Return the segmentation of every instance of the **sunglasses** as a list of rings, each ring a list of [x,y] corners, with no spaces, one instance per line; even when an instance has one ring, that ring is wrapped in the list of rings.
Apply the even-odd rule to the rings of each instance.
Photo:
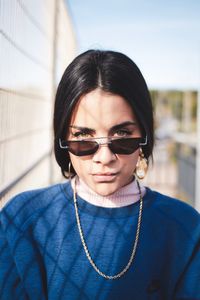
[[[59,145],[61,149],[66,149],[73,154],[77,156],[84,156],[91,155],[96,153],[100,146],[107,145],[111,151],[111,152],[115,154],[119,154],[128,155],[133,153],[141,146],[147,145],[147,136],[144,138],[117,138],[109,137],[103,138],[105,137],[97,138],[90,138],[82,140],[70,140],[66,141],[59,139]]]

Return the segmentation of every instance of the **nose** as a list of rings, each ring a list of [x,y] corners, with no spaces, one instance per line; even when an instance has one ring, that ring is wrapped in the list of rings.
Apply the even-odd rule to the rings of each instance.
[[[98,149],[97,151],[93,156],[93,161],[97,163],[101,163],[105,165],[109,164],[117,159],[116,155],[110,150],[107,144],[100,144]]]

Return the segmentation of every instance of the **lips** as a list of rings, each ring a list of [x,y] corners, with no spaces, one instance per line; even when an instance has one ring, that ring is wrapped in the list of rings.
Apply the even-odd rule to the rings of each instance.
[[[112,173],[108,172],[110,173],[100,173],[92,174],[93,177],[96,182],[113,182],[116,178],[118,174],[119,173]]]

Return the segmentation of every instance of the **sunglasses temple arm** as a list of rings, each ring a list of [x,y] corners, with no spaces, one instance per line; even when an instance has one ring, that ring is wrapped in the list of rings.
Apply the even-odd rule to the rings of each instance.
[[[68,146],[64,146],[66,147],[62,146],[61,139],[59,137],[59,147],[62,149],[68,149]]]
[[[138,144],[141,146],[147,145],[147,134],[145,137],[145,142],[143,143]]]

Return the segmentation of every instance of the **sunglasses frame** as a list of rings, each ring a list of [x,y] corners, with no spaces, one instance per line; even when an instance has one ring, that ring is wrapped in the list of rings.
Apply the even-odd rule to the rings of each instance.
[[[113,139],[114,140],[118,140],[129,139],[129,138],[125,137],[127,138],[109,137],[101,137],[97,138],[90,138],[78,140],[70,140],[65,142],[81,142],[81,141],[85,142],[89,141],[87,142],[93,141],[97,143],[98,144],[98,148],[94,151],[94,153],[89,154],[85,154],[79,155],[75,154],[69,150],[68,151],[77,156],[85,156],[95,154],[97,150],[98,152],[99,146],[112,144]],[[64,146],[62,145],[62,141],[59,137],[59,145],[61,149],[69,149],[69,146]],[[139,147],[147,145],[147,136],[146,134],[144,142],[139,143]],[[120,154],[118,153],[113,152],[110,147],[108,148],[115,154]],[[106,138],[107,142],[104,142],[100,140],[105,140]],[[126,152],[124,155],[128,155]],[[130,139],[134,139],[135,138],[130,138]],[[134,152],[135,151],[131,152],[134,153]],[[140,138],[139,136],[138,138]],[[142,137],[141,138],[142,140]]]

